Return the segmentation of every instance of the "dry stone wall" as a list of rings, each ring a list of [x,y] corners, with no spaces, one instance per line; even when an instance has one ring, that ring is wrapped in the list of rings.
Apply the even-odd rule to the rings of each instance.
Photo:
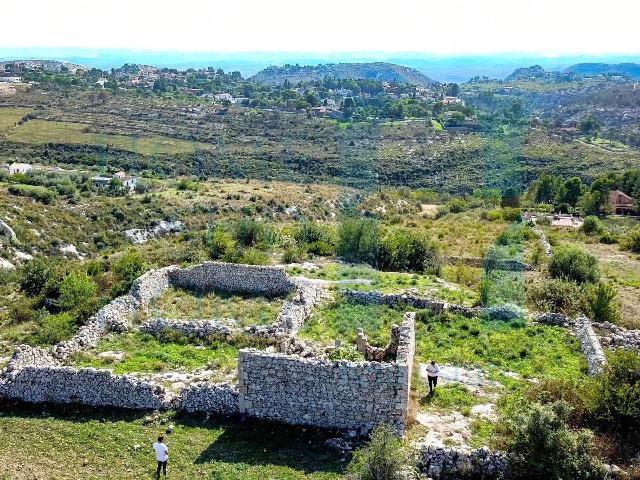
[[[532,266],[519,260],[511,259],[503,259],[492,262],[494,269],[508,271],[529,271],[534,270]],[[446,263],[454,265],[457,264],[462,264],[476,268],[483,268],[485,265],[485,259],[481,257],[457,256],[449,256],[445,258]]]
[[[88,368],[77,369],[69,367],[43,366],[27,366],[15,371],[4,373],[0,383],[0,396],[35,403],[79,404],[95,406],[106,406],[133,409],[159,409],[168,408],[173,405],[173,398],[162,386],[125,375],[113,375],[111,371]]]
[[[509,470],[508,455],[503,452],[493,452],[486,448],[482,448],[470,451],[460,450],[453,448],[426,445],[418,450],[418,469],[424,474],[433,479],[448,478],[480,478],[489,480],[505,478]]]
[[[415,313],[407,313],[403,321],[396,360],[390,363],[334,361],[253,350],[241,350],[239,356],[239,411],[255,417],[293,424],[318,426],[327,428],[350,429],[367,432],[377,424],[383,422],[391,423],[400,434],[404,432],[410,388],[411,371],[413,362],[415,337]]]
[[[621,348],[627,350],[635,351],[640,353],[640,330],[630,330],[614,325],[609,322],[595,323],[591,324],[598,329],[601,333],[599,337],[601,343],[611,348]]]
[[[467,317],[471,317],[481,313],[481,308],[470,307],[454,304],[449,304],[443,301],[427,299],[427,298],[404,294],[384,294],[378,291],[360,291],[347,289],[341,292],[347,301],[368,305],[385,305],[391,307],[409,307],[417,309],[425,309],[437,314],[447,311],[461,314]]]
[[[189,412],[213,412],[228,415],[234,415],[239,413],[238,391],[236,386],[227,383],[213,384],[206,382],[198,382],[187,387],[180,392],[180,399],[177,405],[178,409]]]
[[[602,372],[607,362],[599,341],[592,327],[590,320],[586,317],[576,318],[574,325],[574,329],[576,336],[580,342],[583,353],[587,361],[589,375],[598,375]]]
[[[232,292],[256,294],[274,297],[286,295],[294,290],[295,286],[287,274],[283,267],[244,265],[215,262],[206,262],[190,268],[173,270],[169,275],[170,285],[187,289],[196,292],[206,292],[217,290]]]

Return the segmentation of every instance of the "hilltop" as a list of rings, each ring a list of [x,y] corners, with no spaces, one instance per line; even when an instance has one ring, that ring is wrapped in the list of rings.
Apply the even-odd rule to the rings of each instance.
[[[81,65],[63,61],[51,60],[40,60],[26,59],[24,60],[12,60],[0,61],[0,67],[4,72],[7,66],[13,66],[18,65],[22,68],[29,70],[42,69],[49,72],[53,72],[60,73],[64,67],[73,73],[79,69],[86,69]]]
[[[321,80],[326,77],[357,80],[362,79],[384,81],[398,83],[406,83],[419,86],[428,86],[438,83],[414,68],[383,62],[373,63],[349,63],[327,64],[312,66],[289,65],[279,66],[271,66],[262,70],[250,79],[259,83],[274,85],[280,84],[287,80],[291,83],[295,83]]]
[[[567,72],[571,72],[589,76],[613,74],[619,74],[626,75],[634,79],[640,79],[640,64],[634,63],[619,63],[615,64],[599,63],[580,63],[571,66],[564,70]]]

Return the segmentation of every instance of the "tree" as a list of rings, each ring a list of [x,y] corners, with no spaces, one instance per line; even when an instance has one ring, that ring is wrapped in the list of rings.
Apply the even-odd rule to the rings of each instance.
[[[601,128],[601,123],[596,119],[591,117],[584,120],[579,124],[579,128],[582,133],[586,135],[597,135],[597,134]]]
[[[63,279],[59,287],[59,296],[58,303],[61,309],[67,311],[72,310],[81,311],[86,314],[96,302],[95,296],[97,291],[97,286],[95,282],[84,273],[75,272],[71,272]]]
[[[345,117],[350,118],[353,114],[355,110],[356,106],[355,100],[351,97],[348,97],[344,99],[343,106],[343,112],[345,116]]]
[[[458,84],[456,83],[448,83],[446,92],[447,96],[457,97],[458,96],[460,92],[460,88]]]
[[[577,203],[579,198],[582,194],[584,187],[582,180],[578,177],[573,177],[564,182],[565,191],[563,196],[560,202],[569,204],[575,207]]]

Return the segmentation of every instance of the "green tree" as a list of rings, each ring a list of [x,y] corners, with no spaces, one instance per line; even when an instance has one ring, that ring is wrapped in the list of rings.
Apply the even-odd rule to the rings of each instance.
[[[91,313],[96,304],[97,285],[93,280],[84,273],[76,272],[71,272],[60,282],[58,304],[61,309],[67,311],[73,311],[77,312],[78,316],[83,316]]]
[[[575,207],[577,203],[579,198],[582,194],[584,187],[582,180],[578,177],[573,177],[564,182],[565,191],[564,195],[561,200],[561,202],[569,204]]]
[[[558,278],[573,281],[580,284],[597,282],[600,277],[597,258],[593,255],[573,245],[569,245],[556,248],[549,262],[549,272],[552,278]]]

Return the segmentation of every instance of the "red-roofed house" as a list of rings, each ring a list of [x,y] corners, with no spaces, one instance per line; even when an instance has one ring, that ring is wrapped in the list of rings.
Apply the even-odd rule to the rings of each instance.
[[[611,207],[613,213],[619,215],[623,215],[632,214],[634,211],[634,203],[632,198],[619,190],[615,190],[610,193],[609,200],[609,204]]]

